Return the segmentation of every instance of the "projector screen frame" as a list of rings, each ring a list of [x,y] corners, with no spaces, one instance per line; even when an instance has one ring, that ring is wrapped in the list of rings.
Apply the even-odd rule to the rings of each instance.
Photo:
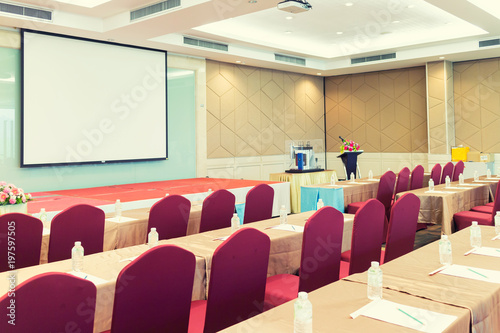
[[[20,52],[21,50],[20,69],[21,82],[20,99],[21,115],[20,119],[21,123],[20,140],[20,168],[54,167],[73,166],[84,165],[99,165],[121,163],[156,161],[168,160],[168,75],[167,77],[168,62],[167,58],[168,52],[164,50],[107,41],[97,40],[89,38],[74,36],[35,30],[20,28],[21,38],[21,43]],[[24,56],[25,52],[24,48],[25,32],[36,34],[52,36],[62,38],[73,39],[88,42],[106,44],[116,46],[164,53],[165,63],[165,122],[165,157],[144,158],[112,160],[109,161],[105,160],[65,162],[53,163],[25,164],[24,159],[24,150],[25,132],[24,123],[25,119],[24,100],[25,94],[24,87],[25,75]]]

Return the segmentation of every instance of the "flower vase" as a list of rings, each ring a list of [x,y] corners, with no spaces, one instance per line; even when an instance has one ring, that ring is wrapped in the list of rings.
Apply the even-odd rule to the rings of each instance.
[[[27,203],[23,203],[21,204],[16,204],[12,205],[12,204],[5,205],[1,205],[0,208],[0,215],[6,214],[9,213],[22,213],[27,214]]]

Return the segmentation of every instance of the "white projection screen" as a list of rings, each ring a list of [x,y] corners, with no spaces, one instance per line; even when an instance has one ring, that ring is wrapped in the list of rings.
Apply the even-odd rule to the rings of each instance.
[[[166,51],[101,42],[33,31],[23,30],[22,37],[22,124],[21,167],[93,163],[154,160],[167,158],[167,102]]]

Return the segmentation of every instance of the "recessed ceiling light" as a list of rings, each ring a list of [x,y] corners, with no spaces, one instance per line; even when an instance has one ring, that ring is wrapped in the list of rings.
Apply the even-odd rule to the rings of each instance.
[[[242,63],[241,62],[240,60],[238,60],[234,62],[238,63]]]
[[[341,31],[336,32],[337,35],[341,35],[344,33]]]
[[[294,18],[292,16],[291,16],[284,17],[288,20],[292,20]]]
[[[291,34],[293,32],[291,31],[285,31],[285,34]]]
[[[410,9],[417,7],[413,4],[411,4],[406,7]]]
[[[346,5],[345,6],[349,7],[354,5],[353,4],[352,2],[348,2],[344,4]]]
[[[399,20],[395,20],[391,22],[395,24],[400,23],[400,21]]]
[[[446,59],[444,58],[446,57],[443,56],[439,57],[439,59]]]
[[[323,73],[318,72],[317,75],[321,75]]]

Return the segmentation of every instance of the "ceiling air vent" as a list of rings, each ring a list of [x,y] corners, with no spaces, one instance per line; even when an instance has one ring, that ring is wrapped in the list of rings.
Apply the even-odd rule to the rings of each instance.
[[[0,2],[0,13],[5,14],[19,16],[23,16],[43,20],[48,21],[52,21],[52,10],[47,10],[30,7],[27,7],[23,5],[19,5],[12,3],[8,3]]]
[[[181,0],[167,0],[135,10],[130,12],[130,20],[132,21],[148,16],[180,6],[181,4]]]
[[[188,37],[184,37],[184,44],[190,45],[192,46],[196,46],[213,49],[221,51],[228,51],[228,45],[226,44],[209,41],[194,38]]]
[[[370,62],[382,60],[392,59],[396,58],[396,53],[391,53],[389,54],[377,55],[373,56],[356,58],[351,58],[351,65],[356,64],[368,62]]]
[[[305,66],[306,64],[306,59],[302,58],[284,55],[279,54],[275,54],[275,60],[277,61],[281,61],[295,64]]]
[[[479,47],[486,47],[491,46],[500,45],[500,39],[490,39],[492,40],[479,41]]]

